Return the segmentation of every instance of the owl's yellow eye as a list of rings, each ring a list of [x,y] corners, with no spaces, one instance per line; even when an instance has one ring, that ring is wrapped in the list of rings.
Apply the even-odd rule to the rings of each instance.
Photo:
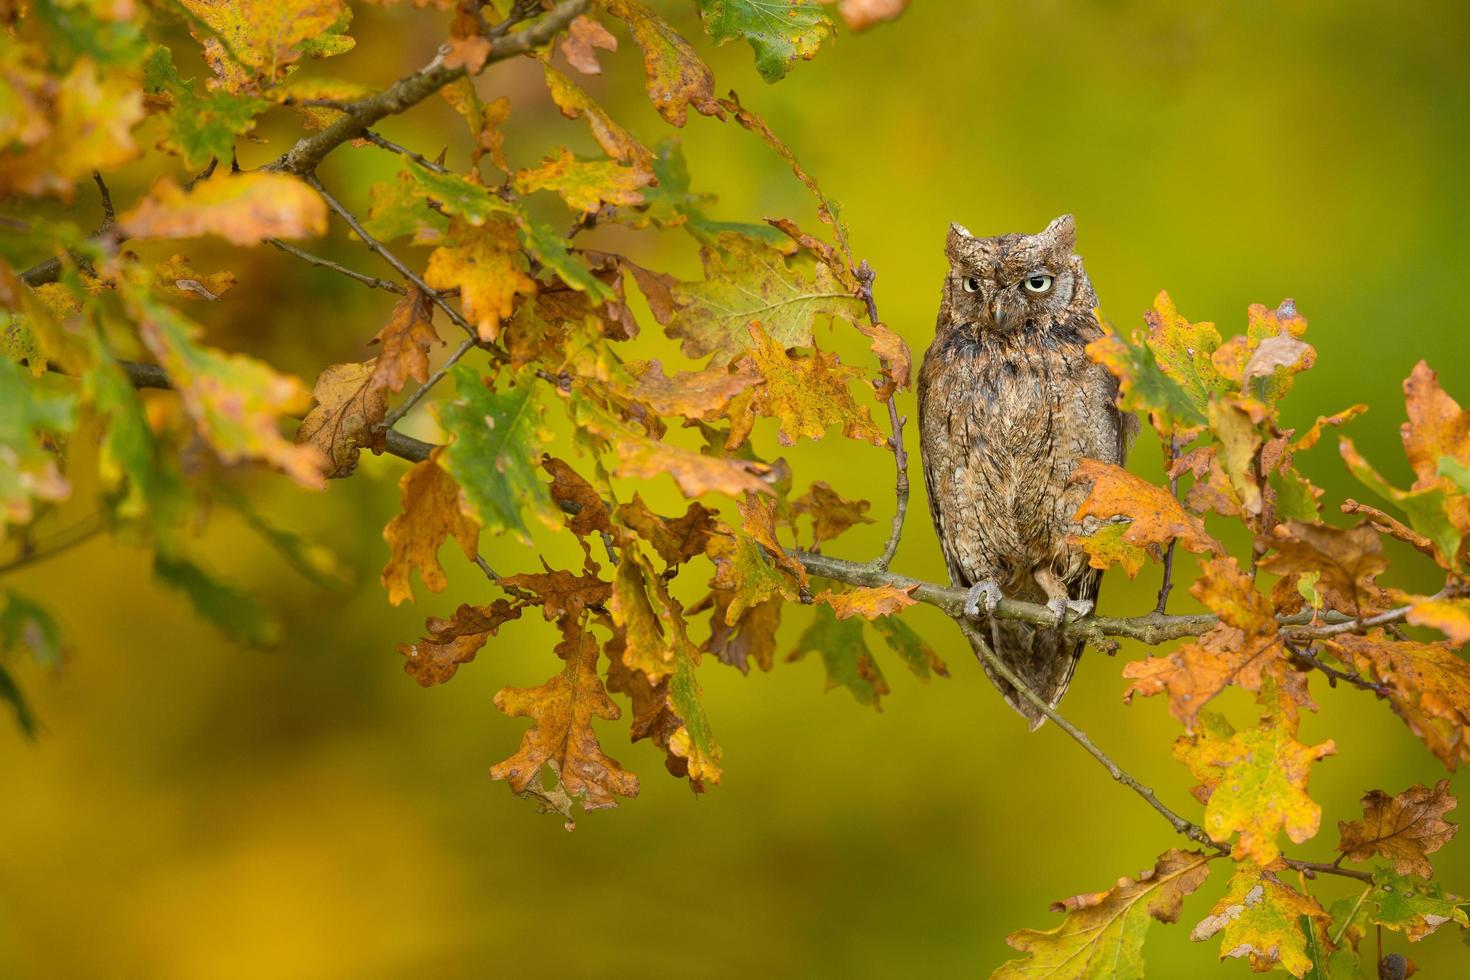
[[[962,287],[964,291],[972,293],[980,290],[981,286],[980,279],[973,277],[964,277],[962,280]]]
[[[1024,281],[1024,288],[1029,292],[1036,294],[1043,294],[1047,292],[1052,288],[1053,282],[1053,276],[1044,274],[1030,277]]]

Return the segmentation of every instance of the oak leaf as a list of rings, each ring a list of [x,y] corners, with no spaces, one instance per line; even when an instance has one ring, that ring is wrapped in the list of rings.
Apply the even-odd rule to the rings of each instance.
[[[404,670],[424,687],[445,683],[454,676],[460,666],[473,660],[490,636],[497,634],[502,625],[520,617],[522,606],[512,604],[504,599],[498,599],[487,606],[460,605],[449,619],[430,617],[426,620],[427,636],[411,644],[399,644],[398,650],[406,659]]]
[[[413,598],[409,574],[416,568],[424,585],[432,592],[442,592],[448,583],[437,556],[440,546],[452,535],[467,559],[473,561],[478,553],[479,526],[460,510],[460,486],[439,464],[445,450],[436,448],[428,459],[415,464],[398,482],[402,491],[402,512],[390,521],[382,534],[392,553],[381,577],[392,605]]]
[[[1199,519],[1187,513],[1167,489],[1151,484],[1115,465],[1085,458],[1074,469],[1072,480],[1091,482],[1091,490],[1073,519],[1127,517],[1131,522],[1120,538],[1123,543],[1147,549],[1156,559],[1162,555],[1159,546],[1175,539],[1190,552],[1222,554],[1224,547],[1206,532]]]
[[[867,588],[859,587],[838,594],[826,589],[815,597],[816,601],[831,606],[838,619],[842,620],[857,616],[870,620],[888,617],[917,602],[910,594],[917,585],[904,588],[890,585]]]
[[[566,35],[561,44],[561,49],[569,64],[583,74],[593,75],[600,74],[602,69],[595,52],[598,48],[609,51],[616,51],[618,47],[617,39],[601,23],[590,17],[583,15],[575,18],[570,24]]]
[[[849,389],[849,382],[861,378],[861,371],[842,365],[835,354],[826,354],[814,348],[810,357],[794,357],[756,322],[751,322],[748,328],[752,343],[747,356],[764,383],[753,391],[750,408],[754,413],[779,420],[779,442],[791,447],[801,435],[814,440],[822,439],[829,427],[840,425],[844,436],[882,446],[884,438],[874,424],[867,408],[856,404]],[[733,426],[728,445],[740,445],[749,429],[748,416],[745,424]]]
[[[700,371],[684,372],[669,376],[665,375],[658,359],[626,365],[633,382],[621,392],[628,397],[644,402],[658,414],[713,421],[731,400],[760,381],[758,374],[748,366],[728,367],[711,367]]]
[[[715,575],[710,584],[713,589],[730,593],[730,599],[725,605],[724,623],[733,627],[747,610],[773,598],[796,599],[787,579],[765,556],[760,545],[744,534],[722,533],[710,538],[707,552],[715,568]]]
[[[1308,944],[1330,924],[1330,917],[1315,899],[1284,884],[1273,874],[1249,863],[1242,863],[1237,866],[1226,893],[1214,907],[1209,915],[1195,926],[1190,935],[1193,941],[1203,941],[1221,935],[1221,957],[1249,957],[1253,971],[1264,972],[1279,964],[1295,977],[1303,977],[1313,966]],[[1303,930],[1304,922],[1311,934]]]
[[[1379,631],[1365,636],[1342,634],[1329,639],[1329,647],[1337,658],[1355,666],[1362,675],[1387,687],[1390,704],[1410,728],[1449,769],[1470,760],[1470,664],[1441,645],[1390,640]]]
[[[813,0],[784,0],[774,12],[768,0],[698,0],[706,30],[716,45],[742,39],[748,42],[755,54],[756,67],[766,82],[776,82],[784,77],[797,59],[810,60],[823,42],[835,36],[835,28],[827,12]]]
[[[1338,827],[1341,838],[1337,847],[1347,860],[1363,862],[1377,855],[1391,860],[1397,874],[1415,874],[1427,879],[1434,873],[1426,855],[1438,850],[1451,840],[1458,830],[1458,826],[1444,819],[1444,814],[1457,806],[1457,800],[1449,793],[1449,781],[1443,778],[1431,789],[1418,784],[1392,797],[1379,790],[1370,790],[1363,798],[1364,818],[1350,822],[1339,822]]]
[[[635,42],[642,50],[649,98],[660,115],[673,126],[681,127],[685,124],[689,107],[704,115],[721,116],[721,108],[714,95],[714,75],[685,39],[657,14],[637,0],[607,0],[606,8],[610,14],[625,21]]]
[[[1378,867],[1373,873],[1373,882],[1358,898],[1346,897],[1332,907],[1339,924],[1334,927],[1356,947],[1369,926],[1381,926],[1403,933],[1410,942],[1418,942],[1449,922],[1464,928],[1470,925],[1463,898],[1445,892],[1440,883],[1423,881]]]
[[[1235,858],[1269,866],[1280,856],[1275,836],[1283,830],[1294,843],[1301,843],[1317,834],[1322,808],[1309,798],[1306,789],[1312,763],[1336,752],[1332,739],[1311,747],[1296,740],[1295,726],[1280,710],[1270,710],[1255,727],[1236,731],[1224,719],[1214,715],[1196,733],[1176,741],[1175,753],[1210,790],[1203,827],[1214,840],[1223,842],[1239,832],[1233,851]]]
[[[612,585],[598,578],[598,565],[590,562],[580,575],[565,570],[549,568],[543,557],[542,562],[545,571],[538,573],[522,573],[500,579],[500,583],[507,588],[523,590],[532,594],[522,601],[540,605],[544,616],[549,621],[565,621],[577,619],[590,607],[600,607],[612,597]]]
[[[291,65],[304,54],[323,57],[351,49],[353,40],[340,34],[352,16],[343,0],[179,0],[196,21],[191,21],[190,30],[204,47],[204,57],[226,89],[235,93],[255,81],[270,85],[283,78]]]
[[[326,367],[318,377],[312,393],[317,403],[303,420],[296,434],[296,443],[316,447],[329,462],[326,473],[329,478],[347,477],[356,469],[361,448],[372,446],[382,437],[374,432],[387,413],[387,392],[373,384],[376,366],[372,363],[349,362]]]
[[[237,277],[232,273],[227,271],[205,274],[195,271],[184,256],[176,254],[154,266],[152,272],[155,287],[160,291],[175,298],[215,301],[237,284]]]
[[[562,115],[570,119],[584,118],[598,144],[613,159],[646,171],[651,170],[653,153],[606,113],[606,111],[571,80],[548,64],[543,64],[545,77],[549,92]]]
[[[770,671],[774,662],[776,634],[784,604],[782,597],[776,596],[746,607],[731,621],[727,620],[728,609],[735,595],[732,591],[716,589],[689,610],[694,614],[709,608],[711,614],[710,636],[700,649],[716,656],[720,661],[736,668],[743,674],[748,673],[752,662],[763,671]]]
[[[592,485],[584,479],[565,461],[544,454],[540,465],[552,478],[549,488],[550,499],[566,515],[568,528],[578,537],[585,537],[595,532],[611,534],[614,530],[607,504]]]
[[[1435,629],[1443,633],[1454,647],[1461,647],[1470,641],[1470,599],[1436,599],[1415,599],[1406,619],[1411,624]]]
[[[538,167],[519,170],[514,174],[513,185],[518,193],[525,194],[540,190],[551,190],[559,194],[571,210],[594,215],[604,204],[616,207],[633,207],[645,202],[639,190],[654,181],[653,175],[649,170],[625,166],[610,160],[577,160],[567,148],[560,148],[555,156],[547,158]]]
[[[747,494],[739,505],[743,531],[761,545],[770,559],[790,574],[800,588],[804,591],[808,585],[808,577],[804,565],[789,554],[779,541],[776,534],[777,502],[771,495]]]
[[[1007,944],[1029,956],[1007,962],[992,974],[991,980],[1021,980],[1044,977],[1107,978],[1135,978],[1144,976],[1142,946],[1152,919],[1168,924],[1178,921],[1184,898],[1202,886],[1209,875],[1208,857],[1198,852],[1171,849],[1160,856],[1152,867],[1133,878],[1123,877],[1105,891],[1079,895],[1052,904],[1052,911],[1067,913],[1062,924],[1044,931],[1026,929],[1007,935]]]
[[[618,720],[622,712],[608,695],[596,669],[600,654],[595,638],[574,620],[568,619],[555,652],[566,661],[562,672],[536,688],[504,688],[495,695],[494,705],[511,717],[528,717],[534,719],[515,754],[490,768],[491,779],[506,779],[514,792],[524,793],[548,766],[567,792],[580,801],[585,811],[617,805],[614,796],[635,797],[639,789],[637,777],[603,752],[592,725],[593,719]]]
[[[796,647],[786,658],[790,661],[803,660],[809,653],[816,652],[821,656],[827,675],[826,689],[845,686],[858,702],[881,710],[881,697],[891,690],[864,640],[862,619],[839,620],[828,605],[818,604],[813,607],[814,619],[798,640]]]
[[[834,539],[852,526],[875,523],[866,514],[872,504],[865,500],[846,501],[824,481],[814,481],[806,494],[792,501],[791,508],[793,515],[808,515],[812,521],[813,548],[818,548],[822,542]]]
[[[920,680],[927,681],[931,672],[942,677],[949,677],[948,667],[930,645],[897,616],[881,616],[870,621],[870,625],[880,634],[891,649]]]
[[[75,426],[76,400],[73,395],[32,384],[19,366],[8,360],[0,359],[0,403],[6,407],[0,415],[0,531],[7,525],[25,525],[35,517],[35,501],[58,501],[70,496],[71,486],[58,467],[58,455],[48,447],[47,439],[67,434]]]
[[[516,295],[533,295],[537,288],[520,247],[514,223],[500,218],[488,218],[477,227],[466,222],[452,222],[449,229],[450,240],[431,253],[423,279],[428,286],[438,289],[459,288],[464,317],[475,324],[480,341],[491,342],[499,337],[502,321],[512,316]]]
[[[1318,588],[1329,608],[1355,616],[1374,609],[1382,603],[1382,592],[1373,579],[1389,567],[1377,532],[1368,525],[1345,529],[1290,520],[1275,528],[1273,537],[1258,539],[1258,546],[1273,548],[1273,553],[1258,563],[1258,567],[1279,575],[1319,572]]]
[[[620,522],[650,544],[668,567],[672,568],[706,552],[712,539],[719,531],[719,524],[715,512],[697,502],[691,502],[682,517],[670,519],[653,514],[636,491],[631,501],[618,507],[617,516]]]
[[[187,191],[167,176],[156,181],[148,194],[134,209],[118,218],[118,232],[128,238],[187,238],[215,234],[236,245],[253,246],[269,238],[298,238],[325,235],[327,204],[313,188],[289,174],[258,172],[218,176],[199,182]]]
[[[429,374],[429,351],[435,345],[442,344],[432,322],[432,303],[428,296],[410,284],[405,295],[395,305],[388,321],[369,343],[382,345],[374,364],[372,386],[380,390],[400,392],[410,378],[422,383],[427,381]]]

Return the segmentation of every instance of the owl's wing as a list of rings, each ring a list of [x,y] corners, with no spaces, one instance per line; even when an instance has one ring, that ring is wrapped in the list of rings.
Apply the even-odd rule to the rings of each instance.
[[[945,533],[943,516],[936,490],[932,469],[927,459],[922,459],[922,466],[931,516],[951,580],[951,585],[958,588],[968,588],[973,585],[963,573],[951,543],[952,536]]]

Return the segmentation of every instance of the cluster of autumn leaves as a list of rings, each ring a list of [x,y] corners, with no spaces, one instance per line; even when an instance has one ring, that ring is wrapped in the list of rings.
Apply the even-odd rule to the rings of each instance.
[[[285,162],[228,174],[236,148],[266,111],[294,111],[308,138],[320,138],[378,90],[301,71],[302,61],[349,51],[351,10],[340,0],[185,0],[177,6],[210,77],[185,80],[159,35],[167,10],[126,0],[31,1],[22,15],[1,2],[0,194],[72,198],[80,181],[141,157],[149,140],[180,167],[95,231],[30,217],[5,248],[58,262],[48,277],[0,267],[4,331],[0,376],[0,525],[20,538],[71,494],[75,467],[94,464],[111,525],[152,544],[157,574],[240,639],[270,641],[269,614],[189,557],[190,523],[206,494],[237,507],[298,569],[325,581],[341,571],[317,548],[264,522],[229,487],[229,466],[262,463],[313,489],[354,472],[363,449],[383,453],[397,418],[441,383],[455,392],[432,403],[445,443],[409,452],[400,512],[383,531],[390,555],[381,579],[393,604],[448,586],[438,553],[450,539],[492,578],[497,597],[427,619],[423,637],[399,646],[408,674],[425,687],[450,681],[509,622],[538,613],[558,630],[557,669],[542,685],[500,690],[495,706],[530,721],[518,750],[490,773],[563,817],[637,794],[638,779],[607,753],[594,723],[627,718],[629,736],[658,745],[669,771],[699,791],[721,779],[721,761],[695,671],[706,656],[746,671],[774,665],[777,627],[788,603],[809,604],[811,620],[788,657],[820,656],[829,682],[875,708],[889,690],[872,640],[922,679],[947,669],[902,617],[915,587],[813,580],[793,543],[819,549],[870,516],[821,480],[798,495],[785,460],[761,458],[750,439],[763,418],[782,446],[830,434],[902,452],[871,414],[910,382],[910,351],[876,316],[869,272],[855,262],[837,210],[762,119],[733,96],[716,97],[713,76],[690,44],[650,8],[631,0],[583,4],[557,44],[529,50],[561,115],[586,126],[603,155],[584,160],[557,146],[535,167],[512,166],[504,141],[509,99],[483,100],[473,83],[526,6],[435,2],[451,14],[435,90],[465,119],[472,149],[463,171],[355,132],[350,153],[400,152],[397,176],[374,186],[362,219]],[[1342,459],[1384,506],[1344,502],[1364,523],[1348,530],[1322,523],[1320,497],[1294,460],[1364,409],[1358,405],[1297,431],[1283,425],[1280,402],[1316,357],[1294,306],[1251,307],[1244,334],[1225,339],[1211,323],[1189,323],[1162,293],[1139,333],[1108,332],[1089,351],[1120,379],[1122,407],[1146,415],[1168,450],[1167,488],[1096,461],[1082,464],[1092,564],[1129,573],[1188,551],[1201,569],[1190,591],[1218,620],[1193,642],[1125,665],[1126,698],[1160,696],[1184,729],[1174,753],[1194,776],[1213,850],[1166,852],[1148,873],[1058,904],[1062,925],[1010,937],[1023,956],[997,976],[1142,975],[1141,943],[1151,920],[1173,921],[1219,860],[1234,862],[1225,895],[1192,932],[1261,969],[1353,976],[1358,940],[1375,924],[1416,939],[1467,916],[1430,878],[1428,856],[1452,836],[1448,784],[1366,796],[1363,820],[1340,824],[1339,865],[1383,859],[1349,903],[1323,910],[1278,842],[1310,840],[1322,818],[1307,789],[1310,770],[1335,747],[1298,740],[1312,673],[1382,698],[1451,770],[1470,754],[1470,669],[1456,651],[1470,638],[1464,543],[1470,531],[1470,419],[1422,364],[1408,380],[1404,444],[1416,481],[1406,490],[1389,485],[1344,438]],[[183,255],[144,261],[125,244],[217,236],[240,247],[321,237],[333,212],[399,273],[392,281],[346,272],[399,295],[364,360],[325,367],[312,388],[256,359],[212,348],[184,306],[227,302],[233,275],[196,270]],[[645,88],[660,116],[679,127],[694,113],[736,123],[773,148],[813,194],[826,239],[781,218],[756,226],[712,219],[672,140],[650,147],[616,122],[572,76],[599,73],[618,26],[641,52]],[[833,32],[821,7],[797,1],[773,23],[753,0],[700,0],[710,38],[750,42],[763,76],[776,79]],[[578,241],[590,228],[689,234],[699,249],[704,278],[689,283]],[[499,574],[478,554],[482,534],[531,538],[548,530],[571,533],[581,547],[581,567]],[[57,627],[37,604],[11,591],[0,614],[0,643],[53,663],[62,648]],[[1423,554],[1447,573],[1444,590],[1424,596],[1382,586],[1384,534]],[[645,305],[662,335],[701,367],[676,371],[625,355]],[[668,475],[690,500],[682,514],[663,514],[616,491]],[[827,323],[863,334],[876,370],[844,363],[818,339]],[[1260,720],[1237,728],[1210,703],[1232,687],[1256,696]],[[837,10],[855,28],[896,13],[903,3],[843,0]],[[547,224],[525,198],[554,193],[574,220],[568,233]],[[136,360],[156,364],[175,393],[139,396]],[[1218,533],[1227,521],[1250,530],[1250,555],[1230,556]],[[439,317],[465,335],[438,369]],[[420,269],[394,257],[406,245],[431,249]],[[546,417],[563,411],[572,436],[556,441]],[[24,710],[16,686],[0,671],[0,695]],[[707,494],[735,499],[733,516],[706,504]],[[1444,638],[1410,640],[1405,624]]]

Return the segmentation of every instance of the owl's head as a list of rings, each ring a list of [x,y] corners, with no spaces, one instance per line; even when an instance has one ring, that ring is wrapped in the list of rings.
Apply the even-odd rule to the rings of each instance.
[[[987,238],[975,237],[959,224],[951,224],[946,249],[950,265],[945,297],[952,323],[973,325],[972,329],[1005,333],[1042,330],[1080,313],[1090,316],[1097,301],[1079,257],[1073,254],[1076,227],[1072,215],[1061,215],[1037,235],[1013,234]]]

